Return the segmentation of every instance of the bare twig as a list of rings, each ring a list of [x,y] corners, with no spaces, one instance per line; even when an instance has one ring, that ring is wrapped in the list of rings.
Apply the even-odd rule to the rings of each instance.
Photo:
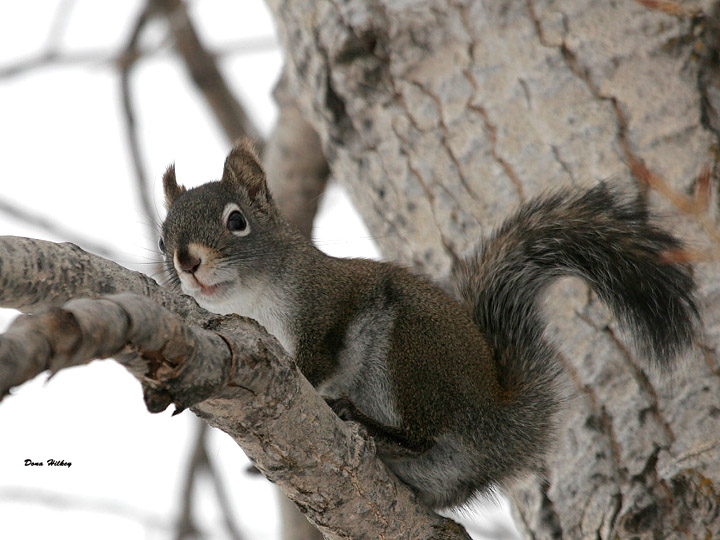
[[[138,42],[146,25],[153,15],[153,11],[150,4],[147,4],[138,17],[133,27],[130,37],[121,56],[120,69],[120,79],[123,110],[126,129],[127,141],[132,159],[136,183],[136,188],[144,214],[148,220],[149,233],[151,238],[157,234],[154,225],[156,218],[150,194],[150,190],[145,172],[144,161],[139,140],[131,90],[131,83],[130,79],[133,67],[139,56]]]
[[[11,487],[0,490],[0,500],[16,503],[20,502],[43,505],[65,510],[74,510],[86,512],[90,511],[108,514],[135,521],[142,524],[145,529],[160,529],[164,531],[170,530],[172,524],[162,517],[146,513],[139,509],[114,501],[105,501],[94,498],[81,497],[68,493],[57,493],[25,488],[15,488]]]
[[[208,426],[203,421],[200,424],[204,430],[202,436],[202,450],[207,470],[212,479],[218,503],[223,513],[226,528],[229,535],[233,540],[242,540],[243,536],[238,526],[235,522],[234,517],[236,511],[232,508],[231,503],[222,478],[218,473],[217,467],[213,463],[208,453]]]
[[[239,39],[217,47],[215,50],[209,53],[217,59],[220,58],[233,56],[239,54],[261,53],[266,52],[276,51],[280,48],[274,36],[259,36],[249,38]]]
[[[63,52],[56,50],[48,50],[39,54],[13,62],[4,66],[0,66],[0,79],[7,79],[29,73],[42,68],[96,64],[101,66],[114,67],[123,60],[114,50],[92,50],[68,52]],[[247,54],[277,50],[278,48],[276,41],[271,37],[259,37],[235,42],[220,46],[217,50],[211,53],[214,57],[219,58],[234,56],[240,54]],[[164,45],[151,48],[138,47],[137,59],[148,59],[160,56],[167,56],[168,52]]]
[[[176,49],[183,59],[193,82],[202,93],[213,111],[215,117],[219,122],[228,140],[233,141],[246,135],[261,145],[262,139],[260,132],[231,91],[219,69],[215,58],[202,43],[182,0],[149,0],[151,4],[166,16],[173,36]]]
[[[206,464],[203,449],[205,433],[207,432],[207,424],[203,422],[195,422],[197,429],[196,437],[192,445],[192,451],[185,478],[183,482],[183,488],[180,507],[176,527],[176,540],[183,540],[187,538],[192,538],[197,535],[198,530],[192,518],[193,498],[195,491],[196,481]]]
[[[0,200],[0,211],[13,219],[23,222],[27,224],[44,230],[58,237],[77,244],[94,253],[115,260],[122,260],[123,256],[120,254],[95,241],[68,229],[58,223],[48,219],[46,217],[18,207],[6,201]]]
[[[58,49],[62,40],[64,34],[71,14],[76,4],[76,0],[61,0],[61,1],[56,10],[52,24],[46,40],[45,49],[47,51],[53,51]]]
[[[221,479],[209,458],[207,450],[207,444],[209,433],[209,424],[196,419],[196,432],[194,441],[192,445],[193,449],[188,466],[182,494],[181,505],[176,528],[176,539],[181,540],[194,537],[198,531],[192,519],[193,497],[196,492],[196,481],[202,472],[208,473],[215,488],[216,497],[223,514],[224,521],[229,537],[235,540],[243,540],[243,535],[235,523],[233,517],[236,512],[231,507],[230,502]]]
[[[37,70],[41,68],[54,67],[66,65],[83,65],[96,63],[101,64],[109,64],[114,62],[114,55],[110,53],[102,51],[84,51],[61,54],[55,51],[47,51],[40,54],[13,62],[4,66],[0,66],[0,79],[8,79],[29,73]]]

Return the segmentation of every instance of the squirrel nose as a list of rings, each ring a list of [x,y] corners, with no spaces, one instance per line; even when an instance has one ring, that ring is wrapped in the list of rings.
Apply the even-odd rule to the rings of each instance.
[[[199,257],[192,255],[186,250],[179,250],[177,256],[178,264],[181,270],[188,273],[194,274],[198,269],[203,261]]]

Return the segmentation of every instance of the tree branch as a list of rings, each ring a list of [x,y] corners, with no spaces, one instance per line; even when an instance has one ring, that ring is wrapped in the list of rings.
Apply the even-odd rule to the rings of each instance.
[[[96,497],[89,498],[69,493],[57,493],[48,491],[25,488],[9,488],[0,489],[0,501],[14,503],[24,502],[29,504],[42,505],[62,511],[92,512],[107,514],[131,521],[135,521],[148,531],[154,530],[165,535],[171,528],[171,523],[162,516],[152,514],[114,500],[103,500]]]
[[[151,238],[157,234],[153,225],[156,221],[143,159],[139,138],[131,90],[131,74],[140,53],[138,46],[142,32],[153,15],[153,10],[150,4],[146,4],[135,22],[127,43],[120,57],[120,83],[126,135],[135,174],[136,188],[144,214],[149,221],[147,225]]]
[[[76,4],[76,0],[61,0],[57,8],[49,31],[46,40],[45,49],[48,51],[56,50],[59,46],[66,29],[71,14]]]
[[[11,218],[46,231],[56,236],[81,245],[86,249],[98,255],[116,260],[123,258],[120,254],[93,240],[68,229],[56,222],[48,219],[45,215],[36,214],[26,209],[17,206],[4,200],[0,199],[0,211]]]
[[[57,50],[49,50],[0,66],[0,79],[7,79],[23,75],[42,68],[52,67],[97,64],[111,67],[122,61],[114,50],[89,49],[73,52],[64,52]],[[259,38],[251,38],[222,45],[210,53],[213,57],[220,58],[242,54],[277,50],[277,43],[271,37],[263,37]],[[163,46],[150,48],[139,48],[138,57],[145,59],[169,54]]]
[[[240,540],[244,537],[235,521],[234,516],[236,512],[233,508],[223,480],[216,466],[212,461],[208,453],[208,437],[210,432],[206,423],[199,421],[200,431],[198,437],[201,442],[200,447],[200,451],[202,455],[202,461],[206,469],[212,480],[215,490],[215,494],[223,516],[228,535],[232,540]]]
[[[0,237],[0,305],[22,309],[38,309],[46,297],[52,306],[79,294],[90,296],[120,288],[145,295],[123,293],[95,299],[78,299],[67,302],[62,309],[52,307],[18,318],[0,338],[0,396],[46,369],[53,371],[114,356],[143,382],[147,407],[156,412],[173,402],[177,411],[189,407],[201,418],[231,435],[266,477],[278,484],[327,538],[469,538],[460,526],[417,505],[409,491],[374,456],[374,446],[355,424],[342,422],[300,374],[276,340],[253,321],[241,317],[204,315],[192,300],[163,291],[146,277],[70,246],[25,239]],[[208,330],[183,322],[204,320]],[[51,277],[46,285],[38,279],[38,271]],[[145,296],[154,297],[176,313],[170,312]]]
[[[230,142],[242,136],[247,136],[261,144],[262,137],[259,131],[229,88],[218,67],[215,56],[208,51],[202,43],[182,0],[150,0],[150,4],[166,16],[173,36],[176,50],[184,60],[190,76],[197,88],[201,91]]]
[[[182,540],[186,538],[193,538],[197,536],[198,530],[192,519],[193,497],[196,493],[197,480],[202,472],[209,474],[215,489],[217,499],[222,512],[228,535],[232,540],[240,540],[244,538],[233,518],[235,513],[231,506],[221,478],[209,458],[206,447],[209,433],[208,424],[196,419],[196,431],[186,477],[183,484],[182,502],[176,527],[176,540]]]
[[[304,117],[287,88],[287,83],[283,75],[276,87],[274,94],[279,108],[279,115],[263,154],[263,161],[271,190],[283,215],[307,237],[311,237],[313,221],[328,180],[329,169],[318,135]]]

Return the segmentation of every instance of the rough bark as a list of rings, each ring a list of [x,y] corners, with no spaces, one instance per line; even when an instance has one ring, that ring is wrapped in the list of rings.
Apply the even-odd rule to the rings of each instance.
[[[147,407],[158,412],[173,402],[179,411],[187,407],[210,424],[228,433],[271,481],[278,484],[327,538],[469,538],[461,527],[418,506],[407,489],[374,456],[373,442],[360,432],[357,425],[341,422],[294,366],[278,343],[252,320],[235,316],[219,316],[203,311],[189,297],[177,296],[157,286],[147,277],[80,250],[75,246],[14,237],[0,237],[0,305],[35,314],[20,316],[0,338],[0,396],[45,370],[54,371],[100,358],[115,357],[143,382]]]
[[[322,195],[328,180],[329,169],[317,135],[312,127],[305,119],[287,88],[286,77],[282,77],[275,90],[274,95],[279,108],[277,121],[269,138],[262,157],[270,189],[283,216],[300,230],[307,238],[311,237],[313,221]]]
[[[492,226],[524,200],[555,184],[584,184],[614,176],[645,191],[655,208],[667,213],[666,225],[697,246],[709,241],[695,219],[675,212],[668,200],[646,185],[647,171],[660,175],[679,193],[691,192],[705,162],[709,162],[717,186],[719,86],[717,2],[618,2],[515,0],[505,1],[269,0],[287,57],[287,84],[306,118],[320,136],[332,175],[347,187],[386,257],[440,276]],[[547,478],[513,490],[518,524],[532,537],[601,538],[707,537],[720,535],[720,417],[717,397],[720,393],[720,267],[716,261],[699,264],[697,274],[705,310],[702,343],[669,383],[643,367],[586,287],[568,281],[552,290],[549,308],[577,397],[570,404],[564,432],[548,465]],[[718,208],[709,208],[712,227]]]

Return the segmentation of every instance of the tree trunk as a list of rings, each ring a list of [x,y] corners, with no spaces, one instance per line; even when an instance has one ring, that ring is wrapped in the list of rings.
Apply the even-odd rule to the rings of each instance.
[[[691,211],[683,194],[693,190],[703,167],[709,164],[715,186],[718,178],[718,113],[720,106],[717,3],[637,0],[620,2],[513,0],[478,1],[316,0],[269,0],[287,57],[287,85],[304,115],[320,137],[332,174],[347,187],[385,256],[438,277],[521,202],[554,185],[587,184],[613,176],[640,189],[655,208],[667,213],[666,225],[696,246],[718,241],[714,206],[705,212]],[[720,535],[720,360],[720,265],[714,260],[696,265],[704,311],[704,337],[693,355],[669,383],[641,366],[604,309],[581,283],[564,281],[552,290],[548,307],[553,324],[552,337],[561,345],[577,396],[570,404],[564,431],[548,464],[547,481],[539,480],[512,489],[518,525],[531,537],[600,538],[710,537]]]

